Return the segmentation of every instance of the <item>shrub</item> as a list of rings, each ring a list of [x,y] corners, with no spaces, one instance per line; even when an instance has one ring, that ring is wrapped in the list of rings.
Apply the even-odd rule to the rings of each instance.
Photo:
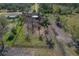
[[[11,31],[15,36],[17,33],[15,27],[14,29],[13,27]]]
[[[14,39],[14,35],[10,34],[7,40],[8,41],[12,41]]]

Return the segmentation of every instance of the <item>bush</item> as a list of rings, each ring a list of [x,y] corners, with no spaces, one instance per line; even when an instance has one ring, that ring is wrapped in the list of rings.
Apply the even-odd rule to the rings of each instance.
[[[39,40],[42,41],[43,41],[43,40],[42,36],[39,36]]]
[[[79,8],[77,8],[73,11],[76,13],[79,13]]]
[[[17,33],[15,27],[14,29],[13,27],[11,31],[15,36]]]
[[[14,35],[10,34],[7,40],[8,41],[12,41],[14,39]]]
[[[79,50],[78,48],[75,52],[79,55]]]
[[[59,13],[60,14],[61,13],[61,9],[59,5],[53,5],[53,13]]]

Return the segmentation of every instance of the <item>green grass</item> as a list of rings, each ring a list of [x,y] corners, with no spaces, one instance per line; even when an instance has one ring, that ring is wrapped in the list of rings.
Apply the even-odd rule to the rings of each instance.
[[[73,15],[70,17],[68,17],[67,26],[68,24],[68,30],[74,34],[74,36],[79,38],[79,14],[75,14],[77,15]]]
[[[54,55],[53,50],[54,49],[42,48],[41,49],[37,49],[33,52],[32,52],[34,56],[50,56]]]
[[[44,46],[45,44],[45,42],[44,41],[40,41],[37,36],[32,36],[34,35],[30,34],[30,41],[28,42],[26,38],[25,40],[25,37],[22,31],[21,31],[19,36],[17,37],[16,44],[28,47],[29,46],[35,46],[33,47]]]
[[[4,32],[3,39],[5,43],[5,46],[8,47],[12,46],[14,41],[13,40],[9,41],[7,41],[8,38],[11,33],[12,35],[11,29],[15,27],[17,23],[18,22],[10,22],[10,20],[8,25],[6,25],[10,28],[9,29],[5,34]],[[15,35],[14,34],[14,36],[15,36]],[[14,37],[14,39],[15,39],[15,38]]]

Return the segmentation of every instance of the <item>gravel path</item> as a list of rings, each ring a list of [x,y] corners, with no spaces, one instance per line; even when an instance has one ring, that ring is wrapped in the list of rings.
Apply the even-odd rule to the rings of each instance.
[[[32,54],[25,48],[9,48],[8,51],[9,52],[5,55],[10,56],[32,56]]]
[[[75,55],[76,55],[74,50],[73,50],[71,49],[70,51],[70,49],[67,45],[67,43],[69,43],[73,42],[73,41],[70,35],[62,30],[58,27],[56,26],[55,21],[52,25],[52,29],[53,27],[54,31],[57,35],[56,36],[56,41],[55,39],[57,46],[56,45],[55,49],[61,51],[64,56]],[[73,51],[71,53],[71,50]],[[74,55],[73,53],[74,51]]]
[[[59,35],[56,36],[58,40],[59,41],[63,41],[64,43],[68,43],[73,42],[72,38],[67,34],[64,32],[59,28],[55,25],[55,24],[54,22],[53,27],[55,30],[55,32]]]
[[[52,49],[44,48],[29,48],[17,47],[12,47],[8,49],[8,54],[7,52],[5,56],[56,56],[57,54],[55,53],[57,52]]]

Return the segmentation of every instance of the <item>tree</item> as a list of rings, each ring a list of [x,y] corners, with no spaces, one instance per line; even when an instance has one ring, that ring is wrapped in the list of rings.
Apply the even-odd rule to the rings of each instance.
[[[6,9],[10,12],[11,12],[15,11],[13,12],[20,11],[24,11],[29,8],[31,9],[31,5],[33,4],[29,4],[17,3],[18,4],[14,3],[5,3],[7,4],[2,3],[1,5],[0,3],[0,9]]]
[[[48,27],[49,23],[48,19],[46,17],[45,20],[44,20],[39,24],[42,26],[46,28]]]
[[[52,13],[52,4],[39,4],[39,12],[43,14],[47,14]]]
[[[4,29],[8,23],[7,19],[5,17],[1,16],[0,19],[0,24]]]
[[[60,14],[61,13],[61,9],[59,5],[53,4],[53,13],[57,13]]]
[[[8,23],[6,19],[2,17],[0,17],[0,39],[2,40],[3,33],[7,31],[6,27]]]

